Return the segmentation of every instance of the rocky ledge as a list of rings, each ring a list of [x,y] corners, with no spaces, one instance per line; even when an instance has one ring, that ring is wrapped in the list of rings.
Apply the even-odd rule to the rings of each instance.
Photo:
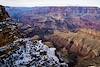
[[[0,60],[0,63],[1,67],[10,67],[8,66],[14,67],[18,67],[22,66],[29,67],[59,67],[63,66],[64,67],[68,67],[68,64],[66,63],[62,60],[64,62],[60,62],[61,57],[60,60],[55,54],[56,48],[50,48],[46,45],[44,45],[41,41],[40,39],[40,41],[36,41],[32,42],[31,38],[27,38],[25,39],[19,39],[13,42],[13,45],[20,45],[20,47],[14,49],[17,49],[13,51],[12,52],[9,57],[5,58]]]

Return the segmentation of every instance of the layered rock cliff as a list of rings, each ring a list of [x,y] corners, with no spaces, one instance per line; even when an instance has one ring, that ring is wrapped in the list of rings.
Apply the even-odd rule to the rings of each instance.
[[[73,31],[74,29],[81,28],[86,28],[100,30],[100,8],[96,7],[42,7],[26,8],[19,8],[15,7],[17,8],[7,8],[7,10],[10,14],[12,17],[13,18],[18,20],[19,21],[23,22],[24,24],[28,24],[32,26],[32,27],[37,26],[41,28],[41,27],[57,29],[67,29]]]
[[[93,58],[100,55],[99,51],[100,53],[99,49],[100,51],[100,39],[99,32],[100,34],[99,30],[98,32],[91,30],[83,29],[81,29],[76,33],[66,31],[64,32],[55,31],[53,35],[48,38],[50,39],[46,38],[49,40],[54,43],[57,48],[60,49],[66,48],[67,50],[75,53],[79,56],[81,57],[88,58]],[[92,31],[93,33],[90,32]]]

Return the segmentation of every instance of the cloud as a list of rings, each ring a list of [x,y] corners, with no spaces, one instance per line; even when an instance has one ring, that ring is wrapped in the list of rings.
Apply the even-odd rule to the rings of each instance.
[[[28,7],[41,6],[91,6],[100,7],[100,6],[99,2],[100,4],[100,0],[0,0],[0,4],[3,5],[8,6],[12,6],[17,7],[15,6],[20,7]]]

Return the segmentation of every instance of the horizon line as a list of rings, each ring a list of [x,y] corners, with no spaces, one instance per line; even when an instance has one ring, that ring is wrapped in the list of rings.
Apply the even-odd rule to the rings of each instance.
[[[83,6],[88,7],[100,7],[100,0],[41,0],[43,1],[39,0],[29,0],[31,1],[25,0],[0,0],[0,5],[14,7],[39,7],[48,6],[46,7],[55,6],[59,7],[63,6],[61,7],[68,6],[80,6],[85,7]]]

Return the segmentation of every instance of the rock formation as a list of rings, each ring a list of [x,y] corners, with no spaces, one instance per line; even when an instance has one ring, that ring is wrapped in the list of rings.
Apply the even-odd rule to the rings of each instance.
[[[42,67],[40,66],[47,67],[54,67],[52,66],[57,67],[62,67],[60,66],[68,67],[68,64],[64,62],[59,62],[59,60],[57,56],[55,54],[55,50],[57,49],[52,47],[50,48],[42,43],[41,41],[37,41],[36,43],[32,43],[31,39],[29,38],[25,39],[19,39],[15,41],[14,41],[13,45],[15,45],[15,46],[19,44],[20,45],[22,45],[20,47],[16,46],[19,48],[12,52],[12,54],[6,59],[4,59],[0,60],[0,65],[3,67],[9,66],[13,67],[11,66],[16,67],[22,66],[35,67],[33,66],[38,67]]]
[[[100,8],[94,7],[50,7],[32,8],[27,8],[24,10],[20,9],[20,7],[17,11],[17,8],[13,9],[14,8],[7,8],[5,11],[5,7],[1,6],[0,7],[0,64],[2,67],[11,66],[11,65],[16,67],[23,66],[37,66],[52,67],[50,66],[59,67],[65,65],[67,65],[64,67],[74,67],[76,64],[76,67],[82,67],[95,66],[100,64],[99,59],[100,61],[100,15],[99,17],[100,12]],[[12,17],[18,21],[15,22],[12,18]],[[6,10],[11,14],[9,17],[9,15],[6,11]],[[43,43],[40,41],[37,40],[41,40],[44,42]],[[12,15],[14,12],[14,18],[13,15]],[[40,10],[41,8],[41,12]]]
[[[16,22],[11,19],[10,18],[9,14],[6,12],[5,7],[0,5],[0,47],[6,45],[8,43],[9,43],[13,42],[16,38],[20,36],[20,34],[17,28],[17,24],[15,23]]]
[[[0,6],[0,21],[6,20],[6,19],[10,17],[6,10],[5,11],[5,7],[1,5]]]
[[[91,29],[100,30],[100,8],[96,7],[43,7],[39,8],[41,7],[37,7],[35,8],[27,8],[26,7],[27,11],[23,9],[26,9],[24,8],[7,8],[7,10],[10,14],[12,16],[16,18],[13,19],[17,19],[25,24],[28,24],[32,26],[37,26],[41,28],[43,27],[48,28],[48,27],[50,28],[63,30],[61,29],[67,29],[73,31],[78,28],[87,28]],[[16,17],[15,16],[16,14]]]
[[[67,32],[63,32],[55,31],[55,33],[48,38],[47,39],[52,42],[53,42],[55,47],[59,49],[65,48],[71,52],[73,52],[77,54],[78,56],[83,57],[85,58],[83,59],[88,58],[93,58],[100,55],[99,51],[100,49],[99,43],[100,44],[99,34],[97,35],[91,35],[91,33],[87,33],[89,32],[91,32],[91,30],[87,30],[89,31],[87,32],[85,28],[85,31],[83,28],[84,32],[84,34],[82,30],[78,31],[77,33]],[[96,32],[94,33],[98,33],[100,32]]]

